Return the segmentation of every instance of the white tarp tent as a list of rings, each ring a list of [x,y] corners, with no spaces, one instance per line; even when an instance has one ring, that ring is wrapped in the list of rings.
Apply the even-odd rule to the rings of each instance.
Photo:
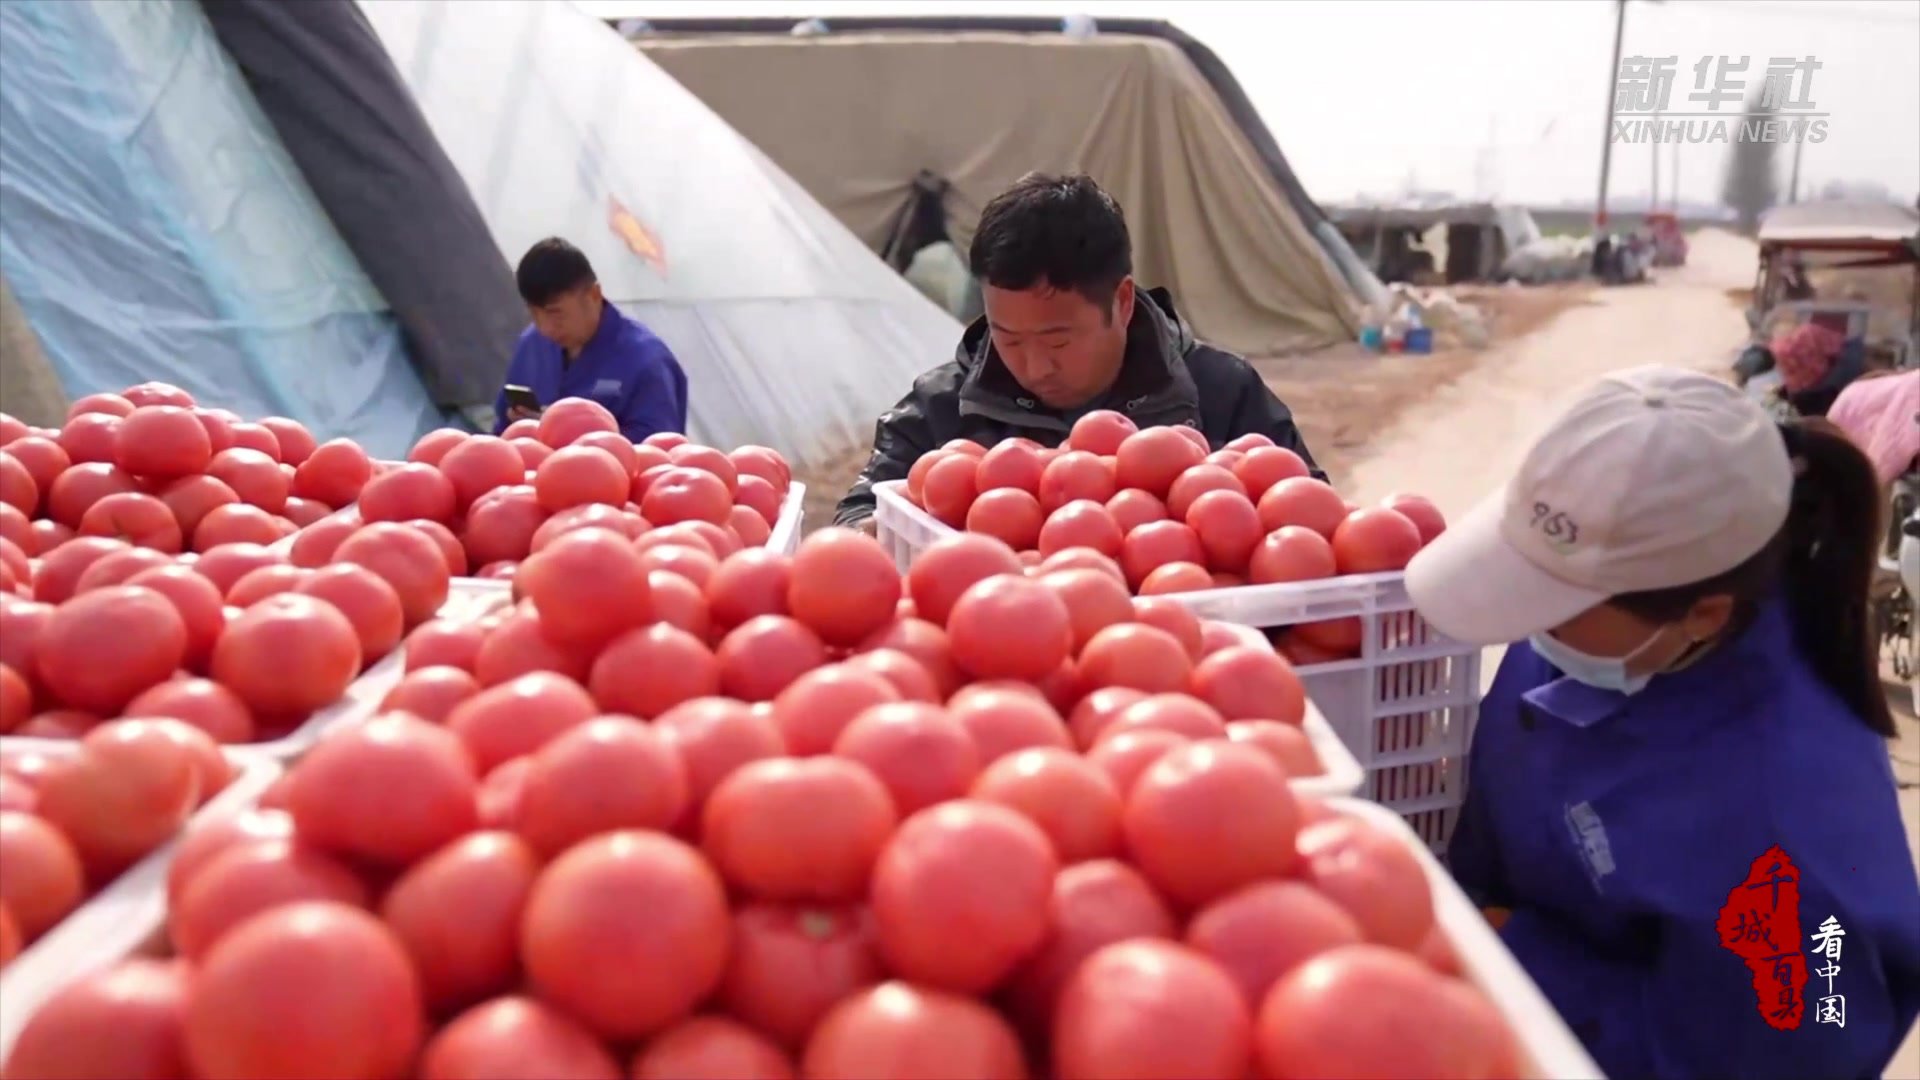
[[[658,333],[674,349],[689,377],[691,435],[717,445],[766,443],[801,461],[816,461],[867,442],[875,417],[905,393],[916,374],[951,357],[961,326],[898,275],[760,152],[606,25],[563,4],[530,0],[454,4],[441,0],[361,0],[364,9],[511,262],[545,235],[564,236],[587,252],[611,301]]]

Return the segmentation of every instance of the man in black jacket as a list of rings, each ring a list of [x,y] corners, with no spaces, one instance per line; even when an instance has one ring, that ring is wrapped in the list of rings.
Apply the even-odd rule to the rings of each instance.
[[[835,524],[872,528],[873,484],[905,478],[918,457],[960,437],[988,446],[1019,435],[1050,447],[1062,443],[1077,419],[1094,410],[1120,411],[1141,427],[1182,424],[1198,428],[1216,450],[1238,435],[1260,434],[1299,454],[1322,480],[1289,411],[1243,358],[1196,341],[1165,289],[1139,290],[1132,276],[1130,236],[1121,208],[1090,177],[1031,174],[987,204],[970,249],[970,271],[981,283],[985,314],[964,331],[954,359],[921,375],[905,398],[877,421],[872,457],[836,511]]]

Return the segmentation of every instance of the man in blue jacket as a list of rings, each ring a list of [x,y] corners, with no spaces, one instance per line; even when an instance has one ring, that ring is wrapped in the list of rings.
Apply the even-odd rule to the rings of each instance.
[[[586,255],[564,239],[550,238],[533,245],[517,266],[515,282],[534,322],[518,339],[505,384],[529,389],[541,407],[572,396],[596,401],[613,413],[627,439],[637,442],[656,432],[684,433],[687,417],[687,380],[669,347],[645,327],[608,304]],[[503,388],[496,403],[496,435],[516,420],[538,417],[540,408],[511,401]]]

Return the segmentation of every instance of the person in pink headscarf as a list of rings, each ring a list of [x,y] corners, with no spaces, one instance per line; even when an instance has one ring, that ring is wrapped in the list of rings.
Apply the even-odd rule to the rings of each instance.
[[[1890,485],[1897,477],[1915,468],[1916,457],[1920,457],[1920,369],[1894,373],[1884,372],[1863,376],[1843,389],[1828,411],[1828,419],[1843,430],[1870,458],[1881,486]]]
[[[1796,414],[1803,416],[1823,416],[1847,379],[1836,378],[1835,363],[1846,344],[1845,336],[1830,328],[1809,322],[1800,324],[1775,336],[1768,346],[1781,377],[1780,394]]]

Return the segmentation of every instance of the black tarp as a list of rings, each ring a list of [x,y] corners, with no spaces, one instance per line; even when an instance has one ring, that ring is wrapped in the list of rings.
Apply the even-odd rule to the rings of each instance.
[[[1323,247],[1337,240],[1327,215],[1312,199],[1286,159],[1271,132],[1229,68],[1204,44],[1165,20],[1100,18],[1095,21],[1101,34],[1154,37],[1176,45],[1200,73],[1259,156],[1266,170]],[[926,17],[834,16],[825,20],[829,30],[1012,33],[1061,33],[1062,21],[1059,17],[1019,16],[932,16]],[[647,18],[647,30],[662,34],[777,34],[789,32],[801,17]],[[1329,247],[1328,255],[1345,274],[1348,262]],[[607,20],[616,29],[621,20]]]
[[[493,403],[516,339],[527,321],[508,266],[462,178],[444,152],[376,34],[352,0],[200,0],[220,43],[242,72],[264,113],[352,253],[396,314],[427,392],[444,408],[470,408]]]

